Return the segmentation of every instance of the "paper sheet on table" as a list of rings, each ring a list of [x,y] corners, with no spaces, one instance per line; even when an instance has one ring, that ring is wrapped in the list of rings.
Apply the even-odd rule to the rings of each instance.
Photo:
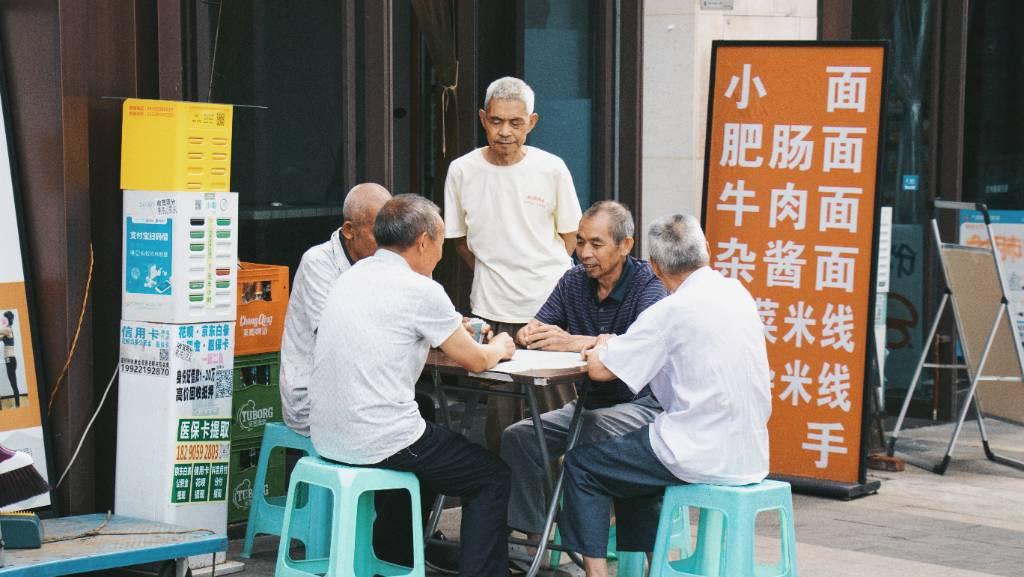
[[[494,371],[510,373],[546,369],[562,369],[578,367],[585,365],[585,361],[580,358],[580,354],[575,352],[555,352],[521,349],[517,349],[511,360],[500,363],[494,367]]]

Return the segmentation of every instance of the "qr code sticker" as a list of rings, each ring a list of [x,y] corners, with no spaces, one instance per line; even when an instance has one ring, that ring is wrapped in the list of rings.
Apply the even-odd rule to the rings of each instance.
[[[193,348],[189,344],[185,343],[178,343],[176,347],[175,354],[177,357],[187,362],[191,362],[193,355]]]
[[[170,361],[169,360],[169,349],[165,348],[161,348],[160,350],[159,348],[159,361],[164,362]]]
[[[225,369],[216,370],[214,382],[214,394],[215,398],[229,398],[232,394],[232,371]]]

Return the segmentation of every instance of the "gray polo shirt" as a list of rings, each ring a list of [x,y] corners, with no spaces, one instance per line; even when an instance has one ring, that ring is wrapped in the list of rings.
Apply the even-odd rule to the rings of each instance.
[[[461,317],[439,283],[413,271],[401,256],[386,249],[379,249],[374,256],[359,261],[335,283],[322,313],[315,346],[311,393],[310,427],[312,440],[319,454],[326,458],[350,464],[371,464],[379,462],[413,443],[422,435],[425,425],[415,401],[415,384],[423,369],[430,348],[439,346],[461,326]]]

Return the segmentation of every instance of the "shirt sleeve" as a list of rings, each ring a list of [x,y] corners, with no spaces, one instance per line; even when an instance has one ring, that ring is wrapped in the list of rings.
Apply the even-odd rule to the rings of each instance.
[[[445,204],[444,215],[446,238],[459,238],[467,235],[468,228],[465,221],[465,213],[462,207],[460,186],[458,182],[457,174],[459,170],[457,166],[450,166],[446,177],[444,191]]]
[[[416,321],[417,330],[429,343],[431,347],[438,347],[452,335],[455,330],[461,326],[462,317],[457,311],[440,284],[433,281],[429,281],[428,289],[424,291]]]
[[[535,319],[545,324],[561,326],[564,330],[567,324],[563,293],[567,285],[567,276],[571,273],[571,268],[569,272],[565,273],[551,293],[544,304],[535,316]]]
[[[667,362],[667,351],[663,331],[664,327],[657,314],[644,313],[640,315],[625,333],[610,340],[605,351],[598,352],[601,362],[635,393],[639,392],[660,372]]]
[[[564,234],[576,231],[582,214],[580,205],[570,172],[562,161],[556,184],[556,209],[555,213],[556,223],[556,229],[559,234]]]

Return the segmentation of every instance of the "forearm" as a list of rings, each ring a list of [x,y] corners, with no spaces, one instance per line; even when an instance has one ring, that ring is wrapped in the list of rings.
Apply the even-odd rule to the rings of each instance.
[[[571,256],[574,252],[576,248],[577,242],[576,235],[576,231],[570,233],[560,234],[560,235],[565,245],[567,253]]]
[[[471,271],[475,270],[475,256],[468,246],[468,243],[466,237],[463,237],[455,239],[455,247],[457,252]]]
[[[609,370],[600,359],[600,355],[605,349],[604,345],[600,345],[595,348],[589,350],[587,356],[587,369],[589,378],[594,381],[606,382],[616,379],[616,375]]]

